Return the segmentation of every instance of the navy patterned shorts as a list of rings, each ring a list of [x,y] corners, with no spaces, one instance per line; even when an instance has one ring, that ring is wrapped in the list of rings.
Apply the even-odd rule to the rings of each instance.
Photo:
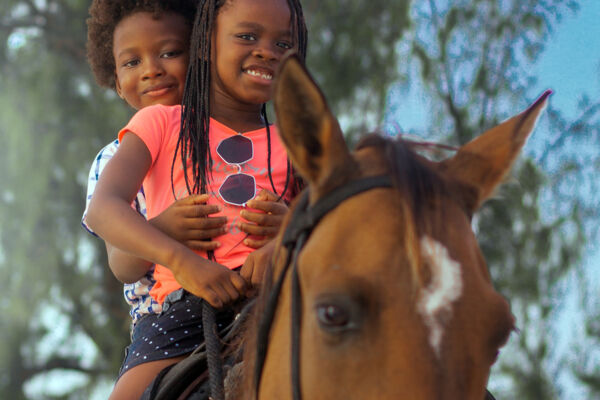
[[[202,321],[202,299],[181,289],[168,295],[163,304],[163,311],[159,314],[148,314],[137,322],[132,333],[132,344],[126,348],[124,361],[119,372],[119,377],[130,369],[143,363],[153,361],[181,356],[190,353],[204,341]],[[225,327],[235,319],[235,312],[231,309],[226,308],[217,312],[216,318],[218,329]]]

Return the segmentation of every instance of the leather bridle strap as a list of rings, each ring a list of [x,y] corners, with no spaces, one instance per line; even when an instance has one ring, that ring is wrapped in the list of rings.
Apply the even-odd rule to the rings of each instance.
[[[309,190],[303,192],[293,212],[291,220],[284,233],[281,244],[287,249],[287,256],[286,263],[274,286],[269,294],[269,299],[258,328],[257,347],[257,354],[254,381],[256,395],[258,399],[258,392],[266,355],[269,336],[282,286],[290,266],[292,266],[292,344],[292,388],[294,400],[301,400],[299,371],[300,337],[301,297],[297,266],[298,256],[306,241],[319,221],[328,213],[345,200],[358,194],[376,188],[388,188],[393,186],[391,177],[386,175],[362,178],[348,183],[337,188],[309,207]]]
[[[318,223],[320,219],[336,207],[345,200],[365,191],[380,187],[392,187],[392,182],[390,176],[372,176],[349,182],[337,188],[319,200],[312,206],[308,206],[309,191],[307,190],[303,193],[298,205],[295,210],[290,223],[286,229],[281,244],[287,248],[293,247],[302,232],[307,231],[310,233]]]

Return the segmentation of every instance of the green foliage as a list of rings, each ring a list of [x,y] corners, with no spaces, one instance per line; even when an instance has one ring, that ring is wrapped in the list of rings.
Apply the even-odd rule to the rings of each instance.
[[[4,141],[0,153],[0,269],[4,278],[0,283],[0,290],[9,301],[1,302],[3,350],[0,354],[0,398],[24,399],[23,384],[39,374],[55,370],[82,371],[90,377],[90,386],[106,375],[113,376],[118,369],[127,340],[128,318],[120,287],[105,266],[104,252],[99,241],[87,237],[80,226],[88,167],[99,147],[114,136],[117,128],[127,119],[128,112],[115,98],[95,88],[84,59],[84,21],[88,5],[84,2],[74,3],[75,9],[66,9],[67,2],[47,2],[47,8],[27,11],[27,6],[15,1],[2,4],[3,64],[0,79],[0,134]],[[41,322],[50,309],[67,317],[64,333],[57,333],[55,324]],[[42,350],[40,344],[57,335],[55,348]],[[7,38],[20,38],[20,46],[7,46]],[[23,30],[32,21],[41,23],[39,28]],[[88,337],[88,344],[82,347],[80,337]],[[81,254],[83,248],[88,249],[87,254]]]
[[[410,26],[409,12],[410,0],[389,1],[383,0],[360,1],[354,0],[327,1],[311,0],[303,0],[303,6],[309,29],[308,55],[307,64],[326,94],[336,115],[346,116],[359,115],[371,118],[367,121],[354,118],[343,119],[348,136],[372,127],[382,119],[387,89],[390,83],[398,78],[398,55],[396,46],[404,33]]]

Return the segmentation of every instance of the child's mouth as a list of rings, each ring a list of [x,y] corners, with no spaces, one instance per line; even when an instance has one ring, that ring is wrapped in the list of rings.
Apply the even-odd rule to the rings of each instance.
[[[247,69],[243,71],[249,75],[255,77],[269,81],[273,81],[273,74],[269,72],[257,70],[258,69]]]
[[[157,85],[147,88],[144,92],[144,94],[151,97],[159,97],[164,95],[168,92],[173,89],[173,85],[169,84],[159,84],[161,85]]]

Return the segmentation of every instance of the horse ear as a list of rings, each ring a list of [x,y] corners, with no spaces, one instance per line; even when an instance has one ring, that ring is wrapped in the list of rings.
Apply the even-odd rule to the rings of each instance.
[[[552,91],[547,90],[528,108],[520,114],[509,119],[462,146],[454,157],[441,163],[442,169],[446,170],[452,178],[475,188],[476,196],[466,200],[466,206],[474,213],[487,198],[491,196],[509,170],[536,124],[539,116],[546,106],[547,100]]]
[[[330,111],[323,94],[306,69],[301,61],[295,54],[291,54],[282,61],[275,85],[273,99],[280,135],[295,167],[310,184],[319,188],[326,186],[336,170],[348,163],[353,162],[337,120]]]

